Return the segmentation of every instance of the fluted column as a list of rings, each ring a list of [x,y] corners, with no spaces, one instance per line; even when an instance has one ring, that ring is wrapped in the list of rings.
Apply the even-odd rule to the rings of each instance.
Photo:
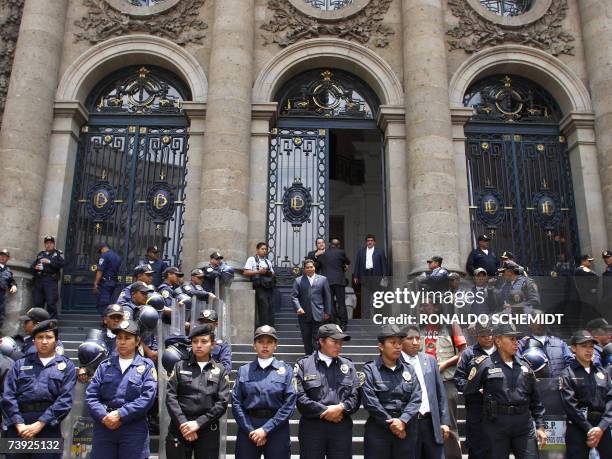
[[[3,217],[0,221],[0,232],[2,236],[2,245],[10,250],[14,262],[29,260],[36,252],[40,243],[38,233],[41,216],[41,208],[47,172],[49,151],[49,140],[53,119],[54,97],[58,82],[67,4],[68,0],[55,0],[51,6],[48,0],[26,0],[14,58],[0,136],[0,163],[2,167],[2,178],[0,182],[0,205]]]
[[[424,270],[426,259],[434,254],[444,256],[444,264],[448,269],[461,270],[462,262],[459,258],[458,218],[450,109],[442,0],[402,0],[403,47],[406,135],[408,214],[410,238],[410,271]]]
[[[216,0],[214,10],[214,22],[212,32],[212,49],[209,68],[209,85],[200,199],[199,260],[206,261],[213,250],[220,250],[231,264],[243,265],[247,254],[249,168],[249,158],[251,134],[251,99],[253,75],[254,17],[254,0]]]
[[[578,0],[582,26],[582,34],[585,51],[585,57],[595,117],[596,142],[598,151],[599,167],[599,172],[601,179],[601,186],[604,204],[608,244],[612,241],[612,46],[612,3],[608,0]],[[607,247],[599,247],[592,250],[601,250]]]

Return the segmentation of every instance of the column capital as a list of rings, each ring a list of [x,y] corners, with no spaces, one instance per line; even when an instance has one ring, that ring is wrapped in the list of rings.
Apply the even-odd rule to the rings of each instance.
[[[470,119],[474,114],[474,109],[471,107],[466,107],[462,106],[460,107],[451,107],[450,112],[451,110],[451,121],[453,125],[459,125],[464,126]]]

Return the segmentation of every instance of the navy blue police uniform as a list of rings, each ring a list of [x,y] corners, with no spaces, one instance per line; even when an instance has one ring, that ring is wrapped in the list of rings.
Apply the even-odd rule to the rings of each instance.
[[[132,297],[130,288],[131,284],[123,288],[119,294],[117,299],[116,304],[122,305],[130,303],[132,301]],[[151,266],[147,264],[140,264],[134,268],[133,274],[135,282],[137,282],[138,275],[143,274],[153,274],[154,272]]]
[[[232,370],[232,359],[231,346],[228,342],[221,339],[217,339],[211,353],[211,358],[224,366],[228,374],[230,374]],[[218,320],[218,316],[215,310],[210,309],[206,309],[201,312],[198,321],[200,324],[209,323],[216,323]]]
[[[69,413],[72,407],[73,397],[73,390],[76,383],[76,370],[74,364],[64,356],[56,353],[49,362],[43,364],[37,353],[32,353],[16,361],[12,369],[6,376],[2,401],[2,407],[5,417],[5,424],[7,428],[6,437],[15,439],[20,438],[15,425],[22,424],[28,425],[39,421],[45,424],[43,428],[35,438],[58,439],[62,438],[60,425],[62,421]],[[61,459],[62,453],[5,455],[8,459],[25,459],[31,458],[42,459]],[[51,330],[57,330],[57,323],[53,320],[40,322],[32,331],[33,336],[40,332]]]
[[[597,448],[601,458],[612,458],[612,439],[610,426],[612,425],[612,382],[608,373],[600,366],[591,362],[588,373],[581,363],[576,360],[561,372],[559,379],[559,389],[563,405],[567,418],[565,441],[567,458],[576,459],[589,459],[589,449],[586,444],[588,431],[597,426],[604,431]],[[588,341],[595,342],[594,338],[586,333],[581,336],[572,337],[572,344],[584,343]]]
[[[188,359],[177,362],[169,378],[167,386],[166,404],[171,420],[168,434],[166,440],[166,455],[168,459],[180,459],[191,458],[194,453],[196,459],[217,459],[219,455],[220,440],[219,427],[219,420],[225,413],[229,400],[229,375],[222,366],[211,359],[201,368],[191,351]],[[187,441],[180,432],[180,425],[190,421],[196,421],[199,427],[196,440],[192,442]],[[191,330],[190,338],[206,334],[214,334],[214,328],[210,325],[201,325]]]
[[[16,285],[11,269],[8,266],[0,264],[0,328],[2,327],[4,319],[5,313],[5,302],[6,296],[9,291],[11,287]],[[0,252],[8,256],[9,256],[9,252],[7,250],[3,250]]]
[[[237,457],[248,459],[259,459],[263,453],[266,459],[285,459],[290,457],[290,440],[289,419],[295,410],[295,406],[297,397],[294,385],[292,384],[293,372],[290,366],[283,361],[273,358],[270,364],[263,369],[260,365],[258,359],[239,368],[232,393],[232,411],[239,428],[237,437],[236,452]],[[260,428],[267,433],[266,444],[260,448],[249,439],[249,433]],[[266,335],[276,338],[276,330],[270,326],[262,326],[256,330],[255,337]]]
[[[341,356],[333,358],[329,367],[318,351],[299,360],[294,367],[297,392],[297,407],[301,415],[299,426],[299,442],[302,459],[317,459],[326,457],[352,458],[352,430],[353,424],[351,416],[359,409],[361,397],[359,391],[359,377],[352,361]],[[319,327],[319,337],[348,340],[349,336],[343,333],[340,327],[334,324],[326,324]],[[321,419],[320,416],[330,405],[344,404],[344,411],[342,420],[336,423]]]
[[[564,368],[565,368],[574,361],[574,357],[566,343],[562,340],[554,336],[545,336],[543,345],[543,350],[548,360],[546,377],[554,378],[558,378]],[[519,342],[519,354],[521,354],[528,349],[531,340],[538,341],[532,334]],[[543,377],[538,373],[537,377]]]
[[[515,355],[510,366],[503,361],[497,349],[491,356],[482,355],[473,359],[463,393],[470,397],[483,389],[484,417],[484,431],[492,446],[490,459],[507,459],[512,452],[517,459],[534,459],[539,457],[536,436],[533,424],[539,429],[544,427],[543,417],[545,412],[536,387],[536,376],[527,363]],[[508,336],[518,336],[522,334],[505,325],[493,333]]]
[[[60,278],[60,273],[65,264],[62,251],[55,249],[50,251],[40,251],[31,266],[34,274],[32,296],[33,294],[33,302],[35,307],[46,308],[52,318],[55,318],[57,314],[57,303],[59,296],[58,282]],[[48,259],[49,263],[42,264],[40,259]],[[42,265],[41,271],[35,268]],[[54,240],[48,237],[44,241]]]
[[[152,280],[154,288],[160,286],[163,280],[162,275],[165,269],[167,269],[169,266],[167,262],[160,259],[151,260],[146,257],[139,261],[139,264],[149,264],[153,272],[152,274],[153,280]],[[152,247],[156,251],[157,251],[157,247]]]
[[[91,459],[145,459],[149,457],[149,428],[147,420],[147,414],[153,405],[157,394],[157,374],[153,363],[136,352],[130,366],[122,374],[118,353],[100,363],[86,391],[86,403],[94,422],[93,438]],[[122,424],[115,430],[110,430],[101,423],[105,416],[114,411],[118,411]],[[132,321],[123,321],[120,328],[134,334],[138,334],[138,326]]]
[[[113,296],[118,284],[118,275],[121,265],[121,257],[111,249],[103,253],[99,258],[97,270],[102,272],[102,277],[98,287],[99,292],[96,307],[100,315],[104,315],[107,306],[113,302]]]
[[[498,274],[497,271],[501,264],[500,258],[494,253],[492,249],[488,249],[487,253],[478,247],[470,251],[466,264],[466,273],[473,273],[475,269],[482,268],[486,270],[488,276],[494,277]],[[490,240],[487,235],[482,235],[477,239],[488,241]]]
[[[481,392],[465,395],[466,419],[466,443],[469,459],[487,459],[489,456],[490,445],[487,438],[483,438],[482,434],[483,430],[482,414],[483,408],[483,398]],[[454,377],[455,384],[459,392],[464,392],[472,362],[476,358],[483,356],[487,356],[489,354],[477,343],[466,348],[461,354],[460,359],[457,365]]]

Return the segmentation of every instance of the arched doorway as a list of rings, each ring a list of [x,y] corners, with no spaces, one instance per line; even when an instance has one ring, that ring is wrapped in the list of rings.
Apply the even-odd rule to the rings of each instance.
[[[113,73],[98,84],[90,94],[86,104],[90,114],[87,125],[82,128],[76,162],[66,244],[66,267],[62,296],[64,310],[92,306],[95,300],[91,290],[98,257],[97,249],[100,243],[105,242],[121,255],[123,261],[119,279],[120,283],[126,284],[132,281],[132,271],[148,247],[156,245],[164,258],[172,265],[180,265],[188,142],[187,121],[182,109],[182,101],[191,99],[191,94],[186,85],[172,73],[154,66],[131,66]]]
[[[275,99],[279,103],[277,123],[270,142],[268,177],[267,236],[271,258],[278,270],[288,276],[297,273],[306,254],[313,249],[317,237],[338,237],[351,259],[362,244],[366,233],[375,233],[379,247],[386,246],[386,218],[384,194],[384,170],[381,133],[375,122],[380,104],[377,97],[362,80],[347,72],[331,68],[319,68],[302,73],[289,80],[277,93]]]
[[[531,274],[548,276],[561,256],[571,262],[579,252],[578,236],[575,213],[571,171],[566,141],[559,128],[562,113],[556,101],[545,89],[522,77],[502,74],[488,77],[473,84],[465,93],[463,105],[475,108],[475,114],[465,126],[469,203],[472,240],[474,244],[477,234],[488,233],[493,236],[493,247],[500,254],[504,251],[511,251],[519,263],[528,268]]]

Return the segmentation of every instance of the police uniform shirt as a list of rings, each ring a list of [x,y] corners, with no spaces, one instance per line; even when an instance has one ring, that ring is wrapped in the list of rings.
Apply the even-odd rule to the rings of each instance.
[[[174,288],[171,285],[164,282],[157,288],[157,292],[163,297],[165,302],[165,306],[171,308],[173,304],[173,300],[177,295]]]
[[[51,251],[40,251],[31,266],[34,270],[37,264],[39,264],[41,259],[46,258],[51,262],[47,264],[43,264],[43,271],[36,271],[37,274],[45,276],[48,275],[53,275],[58,276],[60,270],[64,267],[65,261],[62,255],[62,251],[55,249]]]
[[[393,370],[385,365],[382,357],[378,356],[373,362],[366,363],[363,368],[365,379],[361,388],[364,406],[376,423],[380,425],[388,426],[386,421],[397,417],[405,423],[412,420],[417,414],[421,405],[422,390],[415,372],[411,365],[404,363],[399,358]]]
[[[496,351],[489,356],[482,355],[473,359],[471,367],[464,390],[465,396],[476,394],[483,387],[483,396],[489,396],[502,407],[512,406],[517,407],[526,407],[531,413],[537,428],[544,427],[543,417],[545,411],[536,388],[536,378],[534,373],[530,368],[528,364],[520,359],[515,355],[510,363],[504,362],[498,352]]]
[[[168,380],[166,400],[166,404],[171,420],[170,430],[175,434],[180,435],[180,425],[189,421],[196,421],[202,431],[216,424],[218,420],[225,413],[229,399],[229,378],[224,367],[218,364],[214,360],[210,360],[200,367],[203,362],[198,362],[191,352],[188,360],[178,361]]]
[[[419,413],[422,414],[431,413],[430,406],[428,396],[427,388],[425,382],[423,372],[418,356],[418,354],[414,356],[410,356],[402,351],[402,357],[405,363],[411,365],[414,370],[421,389],[421,404],[419,408]]]
[[[580,265],[575,270],[574,275],[577,276],[583,276],[598,277],[597,273],[590,269],[590,268]]]
[[[12,369],[15,363],[12,359],[0,353],[0,396],[2,395],[4,387],[4,383],[8,374]]]
[[[475,345],[469,346],[461,353],[459,361],[457,365],[454,377],[455,386],[459,392],[463,392],[467,381],[468,375],[473,359],[485,355],[491,355],[495,350],[494,345],[489,351],[482,348],[478,342]],[[466,401],[482,403],[482,396],[479,392],[470,396],[466,396]]]
[[[190,296],[195,296],[199,300],[206,301],[208,300],[209,292],[204,290],[203,285],[194,284],[191,282],[187,282],[178,288],[178,291]]]
[[[8,266],[0,264],[0,292],[5,292],[10,289],[14,285],[16,285],[12,272]]]
[[[132,298],[130,288],[129,286],[126,286],[120,293],[116,302],[116,304],[123,306],[132,302]]]
[[[243,431],[249,433],[255,429],[253,424],[252,417],[249,413],[250,410],[268,410],[277,412],[260,427],[268,434],[282,424],[288,422],[295,409],[297,395],[292,380],[294,375],[290,366],[274,357],[272,361],[266,368],[262,368],[257,359],[254,361],[239,368],[232,393],[232,410],[237,423]]]
[[[5,383],[2,405],[7,425],[29,424],[38,420],[50,426],[56,426],[68,415],[72,407],[73,399],[73,390],[76,383],[76,370],[74,364],[67,358],[62,355],[57,354],[44,366],[37,354],[29,354],[16,362],[12,370],[8,373]],[[26,405],[43,404],[30,410]],[[44,408],[47,403],[48,407]]]
[[[103,418],[110,412],[117,410],[121,419],[122,427],[131,422],[144,419],[155,401],[157,390],[157,373],[152,362],[136,353],[130,366],[122,373],[119,364],[119,358],[116,354],[105,360],[100,364],[86,390],[86,403],[93,418],[96,422],[101,423]]]
[[[102,280],[109,282],[116,282],[121,263],[121,258],[113,250],[109,250],[100,255],[98,263],[98,271],[102,271]]]
[[[140,260],[138,264],[141,265],[146,264],[150,265],[153,271],[152,276],[152,283],[154,287],[159,286],[162,282],[162,274],[165,269],[169,267],[168,263],[160,259],[150,260],[146,258]]]
[[[212,349],[211,353],[211,357],[215,362],[219,363],[225,367],[227,374],[231,374],[232,368],[232,362],[231,347],[229,343],[220,339],[216,339],[215,345]]]
[[[568,417],[568,421],[576,425],[586,432],[595,427],[599,427],[605,431],[612,423],[612,383],[609,375],[600,365],[591,364],[588,372],[578,361],[573,361],[569,367],[563,370],[559,379],[559,388],[564,409]],[[592,413],[597,414],[597,419],[592,417]]]
[[[332,363],[329,367],[319,356],[317,351],[310,356],[300,359],[296,364],[294,368],[297,390],[297,408],[304,417],[311,419],[317,419],[330,405],[343,404],[345,414],[350,415],[357,411],[360,405],[359,380],[357,373],[353,364],[350,360],[343,357],[337,357],[333,359]]]

